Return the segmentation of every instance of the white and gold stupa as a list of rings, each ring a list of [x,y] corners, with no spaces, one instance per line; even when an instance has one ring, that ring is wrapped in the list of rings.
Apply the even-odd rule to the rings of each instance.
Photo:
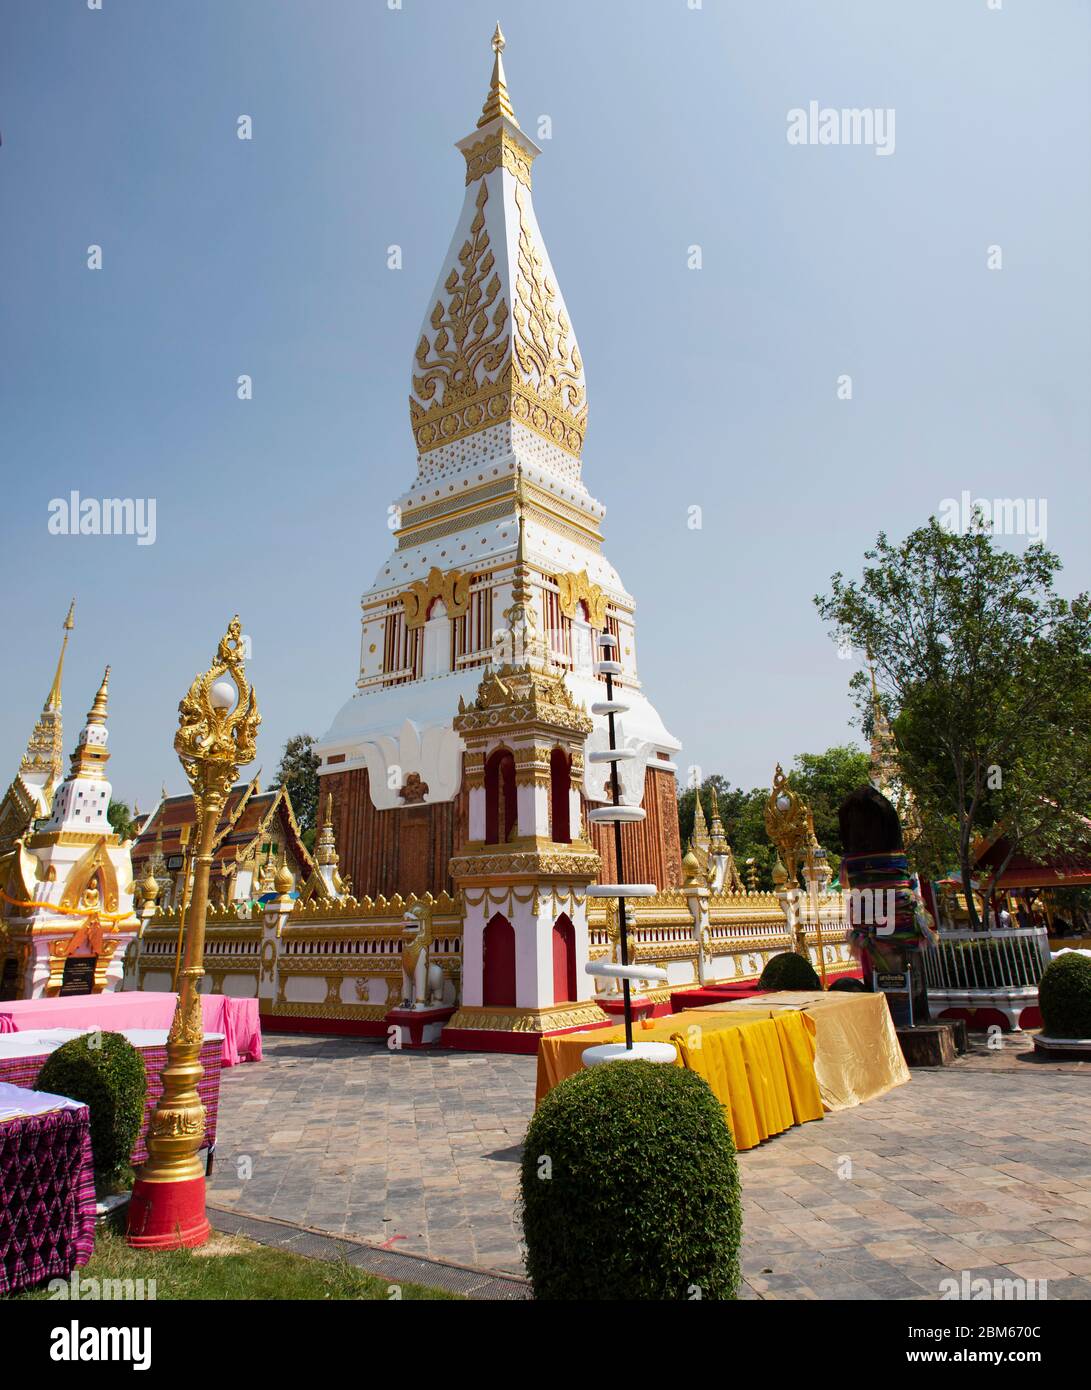
[[[125,951],[137,934],[139,923],[133,912],[133,890],[130,842],[122,842],[107,819],[112,787],[106,776],[109,670],[108,666],[70,759],[70,772],[53,792],[51,810],[35,831],[0,859],[0,887],[3,895],[0,927],[3,991],[6,998],[24,998],[105,991],[121,987]]]
[[[633,838],[629,875],[665,886],[681,882],[672,756],[680,747],[640,689],[635,654],[634,601],[603,552],[603,506],[590,495],[580,475],[587,423],[587,388],[575,333],[534,212],[531,170],[540,150],[520,128],[507,90],[502,56],[504,40],[497,25],[491,83],[477,127],[456,145],[465,160],[465,199],[413,353],[409,409],[418,458],[415,481],[390,510],[396,547],[362,600],[361,656],[357,689],[318,744],[323,791],[331,793],[342,864],[361,893],[449,889],[447,862],[467,838],[462,739],[452,722],[461,701],[474,699],[485,664],[505,657],[503,613],[511,606],[520,513],[525,521],[525,559],[536,624],[575,701],[586,708],[602,697],[603,683],[593,672],[595,630],[615,635],[628,713],[621,722],[620,739],[635,755],[623,763],[625,800],[645,802],[647,822]],[[582,790],[588,802],[606,799],[606,765],[587,759]],[[587,739],[588,750],[606,746],[605,718],[600,715]],[[596,847],[609,862],[613,845],[596,839]]]

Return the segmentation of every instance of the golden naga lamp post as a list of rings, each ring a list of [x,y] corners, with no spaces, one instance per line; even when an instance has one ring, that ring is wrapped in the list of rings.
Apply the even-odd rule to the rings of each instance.
[[[823,989],[827,984],[820,909],[815,895],[816,878],[814,852],[816,845],[811,812],[790,784],[779,763],[774,774],[772,790],[765,806],[764,817],[766,830],[785,866],[788,900],[794,912],[798,897],[798,876],[801,858],[805,864],[809,900],[816,923],[818,956]],[[805,927],[799,919],[795,924],[796,950],[806,958],[807,952]]]
[[[211,669],[196,677],[179,706],[179,727],[173,744],[193,790],[198,832],[192,892],[188,906],[183,958],[176,1009],[167,1042],[168,1061],[162,1073],[163,1091],[151,1120],[147,1142],[148,1157],[134,1184],[129,1216],[128,1243],[134,1247],[168,1249],[197,1246],[207,1240],[210,1230],[205,1207],[205,1175],[198,1153],[205,1135],[205,1112],[197,1089],[204,1071],[199,1060],[203,1039],[201,1000],[198,987],[204,973],[203,953],[212,851],[217,826],[240,766],[253,761],[260,714],[243,670],[241,623],[236,615],[220,643]]]

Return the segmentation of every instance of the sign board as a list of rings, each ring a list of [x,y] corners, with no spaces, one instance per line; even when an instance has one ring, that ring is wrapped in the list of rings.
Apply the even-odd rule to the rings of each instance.
[[[873,988],[887,995],[891,1010],[891,1015],[896,1026],[902,1026],[907,1022],[909,1027],[914,1027],[912,965],[907,965],[905,970],[900,972],[872,972]]]
[[[86,956],[84,957],[71,957],[65,961],[61,986],[59,990],[59,996],[76,995],[87,995],[93,993],[94,977],[97,957]]]

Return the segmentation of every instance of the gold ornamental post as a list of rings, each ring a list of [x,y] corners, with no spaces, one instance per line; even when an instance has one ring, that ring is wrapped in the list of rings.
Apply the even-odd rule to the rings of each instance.
[[[239,768],[256,758],[256,730],[261,721],[254,694],[243,672],[241,623],[236,615],[219,643],[215,660],[207,671],[197,676],[179,706],[179,727],[173,743],[193,791],[198,833],[192,891],[188,905],[178,999],[167,1043],[168,1061],[162,1072],[163,1088],[149,1127],[148,1158],[135,1181],[130,1208],[128,1242],[135,1247],[168,1249],[199,1245],[208,1238],[209,1226],[205,1210],[204,1169],[197,1155],[205,1135],[205,1112],[197,1090],[203,1071],[200,1061],[203,1032],[199,983],[204,974],[203,956],[209,881],[216,829]]]
[[[814,889],[815,874],[813,818],[809,809],[794,789],[778,763],[775,771],[772,789],[764,810],[765,828],[784,863],[790,892],[798,892],[798,875],[801,857],[807,868],[808,898],[813,907],[816,922],[819,963],[823,989],[827,984],[821,921]],[[800,922],[796,934],[796,950],[803,955],[807,954],[805,928]]]

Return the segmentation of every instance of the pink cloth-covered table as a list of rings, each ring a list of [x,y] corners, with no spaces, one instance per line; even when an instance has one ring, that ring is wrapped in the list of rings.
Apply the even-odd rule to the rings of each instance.
[[[13,1293],[53,1276],[67,1277],[74,1267],[85,1265],[93,1252],[96,1209],[88,1108],[62,1097],[26,1091],[11,1085],[0,1086],[0,1294]]]
[[[105,1031],[121,1031],[139,1029],[170,1029],[177,995],[167,992],[131,991],[0,1002],[0,1032],[57,1028],[98,1029]],[[223,1033],[223,1067],[231,1067],[243,1061],[260,1061],[262,1057],[261,1032],[257,1000],[235,998],[218,994],[202,994],[202,1024],[206,1032]],[[5,1028],[5,1019],[14,1026]]]

